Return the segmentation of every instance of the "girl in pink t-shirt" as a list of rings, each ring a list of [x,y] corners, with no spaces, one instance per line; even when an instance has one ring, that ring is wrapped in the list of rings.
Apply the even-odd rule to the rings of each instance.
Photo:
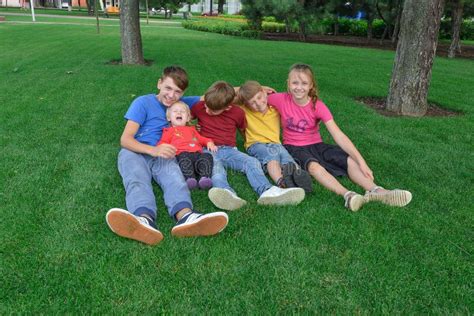
[[[401,190],[387,190],[375,184],[373,173],[359,152],[348,137],[341,131],[335,122],[331,113],[324,103],[318,97],[317,85],[311,67],[304,64],[295,64],[290,69],[288,80],[288,92],[271,94],[268,98],[268,103],[274,106],[280,113],[283,132],[283,143],[288,151],[302,167],[306,170],[322,185],[332,191],[344,197],[346,207],[353,211],[359,210],[363,204],[369,201],[379,201],[389,205],[398,206],[406,206],[411,200],[412,196],[409,191]],[[347,189],[337,180],[335,176],[347,176],[367,191],[363,196]],[[319,129],[319,124],[322,121],[338,146],[323,143]]]

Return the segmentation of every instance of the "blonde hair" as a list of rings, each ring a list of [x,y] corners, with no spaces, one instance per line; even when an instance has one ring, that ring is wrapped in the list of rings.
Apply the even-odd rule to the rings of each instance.
[[[319,93],[316,80],[312,69],[309,65],[301,63],[296,63],[298,64],[295,64],[290,67],[289,74],[294,71],[297,72],[303,73],[309,77],[312,83],[312,88],[309,90],[308,95],[312,101],[313,105],[313,109],[315,109],[316,103],[319,97]]]
[[[206,92],[204,98],[206,106],[213,111],[217,111],[222,110],[228,107],[233,101],[235,97],[235,91],[233,87],[228,83],[224,81],[218,81],[211,85],[211,86]]]
[[[246,81],[240,88],[238,94],[238,102],[241,104],[248,106],[249,101],[258,93],[263,90],[263,88],[258,81]]]
[[[191,113],[188,105],[181,101],[178,101],[174,103],[167,108],[166,115],[167,121],[170,121],[170,115],[171,111],[174,106],[180,106],[185,109],[186,112],[188,116],[188,122],[185,124],[188,125],[190,118],[191,120]]]

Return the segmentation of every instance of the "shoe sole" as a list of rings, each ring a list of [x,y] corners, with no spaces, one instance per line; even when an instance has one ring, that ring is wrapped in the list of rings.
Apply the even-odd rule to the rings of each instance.
[[[299,188],[291,188],[287,189],[286,188],[284,193],[278,196],[268,197],[260,197],[257,201],[258,204],[263,205],[296,205],[300,203],[305,197],[305,193],[303,189]]]
[[[210,200],[217,208],[229,211],[235,210],[245,206],[247,202],[244,200],[239,198],[235,198],[231,193],[224,189],[220,188],[211,188],[208,193],[208,197]]]
[[[139,220],[132,214],[124,210],[115,208],[108,211],[106,215],[106,220],[109,227],[113,232],[122,237],[123,237],[139,241],[149,245],[155,245],[163,240],[163,236],[161,232],[150,227],[146,227],[145,225],[141,224]]]
[[[293,178],[295,185],[303,189],[306,193],[310,193],[313,191],[312,184],[312,179],[310,175],[306,172],[302,170],[296,170],[293,175]]]
[[[217,234],[223,230],[227,226],[228,222],[228,217],[226,213],[222,212],[215,212],[217,213],[208,214],[201,216],[198,221],[188,224],[183,224],[177,227],[174,227],[171,232],[172,235],[178,237],[187,237],[204,236],[208,236]]]
[[[391,190],[386,193],[366,193],[365,197],[367,201],[377,201],[386,204],[386,205],[402,207],[410,203],[412,199],[412,195],[409,191],[403,190]]]
[[[364,197],[360,195],[354,195],[350,200],[349,205],[349,209],[354,212],[358,211],[365,203],[366,201]]]

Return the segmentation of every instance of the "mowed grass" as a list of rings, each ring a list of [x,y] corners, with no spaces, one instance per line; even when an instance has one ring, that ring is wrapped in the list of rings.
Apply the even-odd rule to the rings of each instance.
[[[463,112],[462,116],[427,118],[386,118],[353,100],[360,96],[387,96],[394,52],[298,43],[256,41],[167,27],[142,28],[145,59],[155,60],[151,67],[111,66],[106,62],[120,58],[119,28],[103,28],[98,35],[94,26],[2,23],[0,27],[0,144],[2,149],[0,159],[0,254],[0,313],[163,313],[260,314],[291,313],[450,313],[469,314],[473,312],[473,145],[474,65],[472,61],[435,58],[429,100],[444,107]],[[124,188],[116,167],[119,139],[125,123],[123,116],[135,96],[156,92],[156,82],[163,66],[178,63],[187,69],[191,80],[187,95],[201,95],[215,80],[225,80],[235,85],[253,79],[283,91],[289,66],[297,61],[312,64],[317,75],[322,98],[332,111],[338,124],[362,152],[381,186],[410,189],[413,193],[413,202],[405,208],[395,208],[373,203],[354,214],[343,208],[343,200],[314,183],[315,191],[296,207],[263,207],[256,204],[257,197],[241,174],[229,173],[230,181],[238,193],[249,202],[245,208],[229,213],[230,224],[220,235],[208,238],[176,239],[169,234],[174,222],[167,215],[159,187],[155,186],[159,210],[159,225],[166,238],[159,246],[152,247],[118,237],[106,226],[105,213],[112,207],[125,208]],[[195,208],[206,212],[216,211],[204,192],[192,192]],[[363,192],[346,179],[342,182],[352,189]]]

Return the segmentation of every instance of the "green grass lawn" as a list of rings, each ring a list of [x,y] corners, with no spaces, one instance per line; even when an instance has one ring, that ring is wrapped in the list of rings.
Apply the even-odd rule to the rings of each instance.
[[[249,40],[164,26],[142,29],[145,58],[155,60],[151,67],[106,65],[109,60],[121,58],[119,28],[103,28],[98,35],[94,25],[69,25],[2,23],[0,27],[0,144],[2,149],[0,159],[0,254],[0,314],[23,313],[41,314],[140,313],[234,314],[323,313],[473,314],[473,150],[474,62],[466,60],[435,58],[429,100],[447,108],[463,112],[463,116],[444,118],[386,118],[353,100],[360,96],[383,96],[387,94],[394,52],[323,45]],[[176,63],[186,67],[190,77],[189,95],[201,95],[215,80],[227,80],[235,86],[251,78],[284,91],[288,67],[296,61],[312,64],[317,75],[323,101],[330,107],[339,125],[354,142],[367,160],[380,184],[390,188],[400,187],[413,191],[413,202],[405,208],[394,208],[372,203],[357,213],[346,211],[341,198],[314,184],[315,191],[296,207],[263,207],[256,204],[257,197],[242,175],[230,173],[230,181],[241,196],[250,202],[245,208],[229,213],[230,222],[226,230],[216,237],[181,239],[171,237],[172,220],[167,216],[159,187],[154,186],[160,210],[159,223],[166,239],[155,248],[115,236],[107,227],[104,214],[112,207],[125,207],[124,190],[116,165],[120,136],[125,123],[123,116],[135,96],[156,92],[156,81],[164,66]],[[194,207],[205,212],[216,211],[204,192],[193,192]],[[362,192],[346,179],[343,184]]]

